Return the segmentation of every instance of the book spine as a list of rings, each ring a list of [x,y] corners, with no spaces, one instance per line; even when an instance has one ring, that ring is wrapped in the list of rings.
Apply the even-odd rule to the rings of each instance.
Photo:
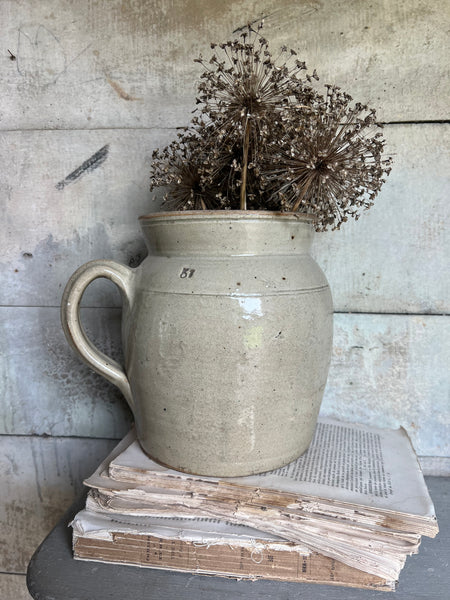
[[[252,547],[225,544],[203,545],[179,539],[164,539],[148,535],[140,535],[121,533],[113,533],[111,541],[74,536],[74,558],[126,564],[154,568],[175,570],[185,572],[221,575],[235,578],[268,579],[297,582],[324,583],[352,587],[391,591],[395,589],[395,583],[364,572],[317,553],[312,553],[305,556],[296,551],[266,547],[261,548],[261,544],[256,544]]]

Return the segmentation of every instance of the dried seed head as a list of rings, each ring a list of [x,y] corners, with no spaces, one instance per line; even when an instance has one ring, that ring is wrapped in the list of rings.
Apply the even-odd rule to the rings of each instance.
[[[382,159],[384,140],[379,132],[375,133],[376,121],[375,111],[359,103],[352,105],[352,97],[335,86],[326,84],[323,96],[317,90],[317,70],[309,74],[303,61],[298,60],[296,52],[283,45],[275,59],[270,51],[268,42],[261,34],[262,22],[255,30],[250,24],[238,39],[210,46],[214,52],[208,61],[201,56],[196,61],[204,67],[198,88],[196,115],[189,128],[164,150],[154,152],[150,188],[166,187],[165,203],[174,210],[195,209],[233,209],[244,208],[309,212],[316,216],[317,229],[338,228],[351,217],[358,219],[361,210],[370,207],[390,171],[391,159]]]
[[[205,150],[207,146],[203,142],[208,139],[208,134],[202,138],[194,132],[187,131],[183,134],[179,134],[179,138],[161,151],[157,149],[153,154],[153,161],[151,169],[150,190],[160,187],[166,188],[164,202],[170,210],[202,210],[218,208],[218,203],[212,190],[204,185],[202,174],[207,156]],[[198,128],[208,131],[202,123]]]
[[[327,94],[321,101],[317,101],[307,110],[294,111],[290,113],[290,120],[277,152],[267,156],[263,174],[272,197],[278,197],[284,210],[309,212],[317,216],[317,230],[324,230],[330,227],[337,229],[351,217],[358,218],[360,210],[369,208],[390,171],[390,159],[382,160],[384,142],[378,133],[374,133],[375,112],[362,105],[350,106],[351,98],[336,87],[327,86]]]

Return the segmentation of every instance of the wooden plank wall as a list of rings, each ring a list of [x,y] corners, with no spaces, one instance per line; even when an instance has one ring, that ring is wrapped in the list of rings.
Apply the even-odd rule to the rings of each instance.
[[[394,163],[393,171],[375,206],[357,224],[349,223],[339,232],[317,235],[313,252],[330,280],[336,309],[334,353],[322,414],[387,426],[405,426],[430,473],[448,472],[449,441],[449,299],[448,242],[449,90],[447,26],[450,4],[431,0],[371,0],[231,0],[227,2],[195,0],[41,0],[0,0],[2,23],[0,133],[1,270],[0,303],[0,498],[0,598],[11,600],[28,597],[23,577],[32,551],[80,489],[80,483],[130,425],[130,414],[119,393],[78,361],[65,342],[59,322],[59,300],[68,277],[77,266],[93,258],[112,258],[134,266],[146,255],[137,224],[137,216],[160,207],[147,188],[152,149],[166,144],[191,117],[199,68],[191,60],[201,52],[207,54],[210,41],[224,41],[246,23],[264,16],[266,33],[274,48],[287,44],[320,73],[323,82],[338,83],[356,99],[376,107]],[[110,284],[96,282],[86,294],[82,317],[90,334],[107,353],[120,358],[120,314],[118,293]],[[65,179],[80,167],[76,180]]]

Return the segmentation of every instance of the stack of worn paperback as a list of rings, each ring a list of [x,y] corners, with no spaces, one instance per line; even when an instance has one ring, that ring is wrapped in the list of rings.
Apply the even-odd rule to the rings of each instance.
[[[85,508],[72,521],[74,558],[237,578],[311,582],[386,590],[394,590],[407,556],[418,552],[422,535],[434,537],[438,531],[434,508],[413,448],[405,431],[381,429],[323,419],[318,422],[311,446],[305,454],[285,467],[262,474],[236,478],[216,478],[185,474],[162,466],[151,460],[142,450],[132,430],[85,483],[90,488]]]

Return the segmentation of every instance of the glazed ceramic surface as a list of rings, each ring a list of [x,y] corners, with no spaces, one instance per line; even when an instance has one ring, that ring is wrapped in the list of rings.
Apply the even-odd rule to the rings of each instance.
[[[204,475],[235,476],[266,471],[286,464],[303,453],[311,441],[327,377],[332,343],[332,302],[327,280],[308,252],[314,232],[309,218],[269,212],[212,212],[158,213],[140,218],[149,254],[138,268],[132,269],[112,261],[102,260],[87,263],[74,274],[67,285],[62,302],[62,322],[68,340],[86,362],[122,390],[133,411],[140,443],[152,458],[175,469]],[[98,351],[86,337],[79,322],[79,303],[86,286],[97,277],[106,277],[117,284],[123,295],[122,327],[125,362],[124,368]]]

